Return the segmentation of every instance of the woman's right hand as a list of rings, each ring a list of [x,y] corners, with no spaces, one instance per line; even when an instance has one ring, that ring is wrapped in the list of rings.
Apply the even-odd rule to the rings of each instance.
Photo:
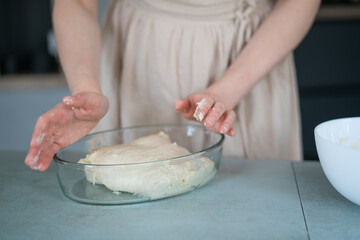
[[[92,92],[82,92],[72,96],[64,97],[62,101],[53,108],[38,118],[30,144],[30,148],[26,157],[25,162],[31,169],[45,171],[50,164],[55,153],[64,148],[74,143],[86,135],[96,126],[99,121],[106,113],[109,107],[108,101],[106,97],[100,94]]]

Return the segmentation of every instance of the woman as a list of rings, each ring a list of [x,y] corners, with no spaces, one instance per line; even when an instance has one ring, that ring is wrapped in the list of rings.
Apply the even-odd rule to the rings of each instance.
[[[40,117],[37,121],[25,163],[33,169],[46,170],[57,151],[77,141],[96,127],[96,131],[132,125],[163,123],[181,123],[187,119],[201,122],[212,131],[224,133],[232,137],[225,141],[224,154],[250,158],[271,158],[297,160],[302,159],[299,112],[294,65],[291,53],[305,35],[314,20],[320,1],[286,0],[195,0],[135,0],[112,1],[109,6],[101,39],[100,28],[97,22],[97,2],[88,0],[58,1],[54,2],[53,19],[60,58],[72,96],[64,97],[62,102]],[[101,57],[101,75],[99,69]]]

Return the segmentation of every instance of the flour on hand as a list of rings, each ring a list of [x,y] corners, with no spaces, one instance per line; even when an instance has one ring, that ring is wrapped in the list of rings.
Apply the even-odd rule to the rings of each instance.
[[[204,117],[205,116],[203,112],[200,112],[198,115],[199,110],[206,104],[206,99],[204,98],[199,102],[198,101],[197,106],[193,115],[194,118],[199,121],[202,121]]]
[[[103,165],[116,164],[122,164],[111,166],[95,166],[91,168],[85,168],[86,179],[93,184],[102,184],[115,193],[126,192],[136,194],[153,199],[157,199],[182,193],[189,191],[208,182],[216,174],[216,169],[213,161],[206,157],[197,157],[169,160],[165,160],[191,154],[188,150],[172,142],[167,134],[160,132],[160,133],[139,138],[129,143],[103,147],[96,150],[79,161],[79,163],[86,164],[99,164]]]

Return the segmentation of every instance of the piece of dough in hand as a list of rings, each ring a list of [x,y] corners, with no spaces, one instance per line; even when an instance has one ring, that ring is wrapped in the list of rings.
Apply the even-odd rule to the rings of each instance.
[[[80,160],[79,163],[86,164],[101,164],[105,165],[112,164],[121,164],[123,165],[105,166],[96,166],[85,169],[86,177],[88,181],[94,184],[103,184],[115,193],[122,192],[129,192],[153,199],[161,198],[178,194],[189,191],[208,182],[215,174],[216,170],[214,162],[208,158],[204,157],[199,157],[171,160],[165,160],[191,154],[188,150],[172,142],[167,134],[160,132],[160,133],[139,138],[127,144],[122,144],[110,146],[102,147],[87,155],[87,157]]]

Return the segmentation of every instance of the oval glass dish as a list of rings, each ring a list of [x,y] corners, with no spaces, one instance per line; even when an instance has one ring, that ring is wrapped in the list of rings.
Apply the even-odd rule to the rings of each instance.
[[[219,169],[224,139],[224,135],[212,132],[199,125],[151,125],[149,126],[142,126],[123,128],[100,132],[88,135],[72,145],[59,151],[54,157],[58,180],[64,195],[72,200],[83,203],[108,205],[113,204],[125,204],[143,202],[165,198],[177,195],[197,189],[211,180]],[[80,159],[84,158],[93,151],[102,147],[128,143],[136,139],[161,132],[169,135],[171,141],[189,150],[190,154],[184,156],[162,160],[149,162],[135,161],[130,164],[84,164],[78,163]],[[136,193],[128,191],[112,191],[103,184],[98,184],[97,178],[109,178],[109,176],[116,176],[117,184],[127,184],[130,180],[137,183],[136,189],[146,188],[147,192]],[[169,176],[173,176],[172,172],[165,171],[174,171],[178,169],[182,170],[176,172],[178,177],[170,181],[162,178],[158,171],[164,171]],[[106,179],[110,181],[114,179]]]

